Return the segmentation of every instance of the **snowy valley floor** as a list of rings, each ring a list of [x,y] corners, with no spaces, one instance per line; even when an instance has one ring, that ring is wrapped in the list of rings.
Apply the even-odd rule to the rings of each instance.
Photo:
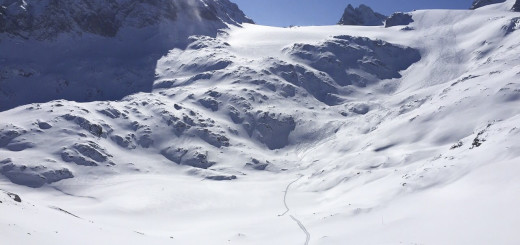
[[[158,62],[154,92],[132,95],[120,101],[81,103],[62,101],[28,105],[1,112],[0,164],[11,167],[0,175],[0,244],[368,244],[372,245],[465,244],[520,244],[520,202],[520,67],[520,14],[509,12],[510,5],[499,4],[472,11],[429,10],[412,12],[415,22],[407,27],[352,27],[338,26],[279,28],[245,24],[244,28],[234,27],[215,39],[198,37],[186,50],[173,50]],[[342,84],[335,73],[340,65],[350,66],[349,76],[363,78],[364,84]],[[40,188],[32,188],[11,183],[29,180]],[[49,183],[31,179],[33,173],[45,175]],[[354,61],[340,54],[358,55],[362,57]],[[19,202],[9,193],[19,194]]]

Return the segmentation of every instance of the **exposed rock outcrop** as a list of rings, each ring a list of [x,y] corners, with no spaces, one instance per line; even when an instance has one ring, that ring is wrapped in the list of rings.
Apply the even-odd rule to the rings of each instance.
[[[512,9],[512,11],[519,12],[520,12],[520,0],[517,0],[513,6]]]
[[[9,179],[13,183],[30,187],[37,188],[43,186],[44,184],[48,184],[59,181],[64,179],[73,178],[73,174],[66,168],[53,167],[52,165],[56,162],[48,159],[47,162],[40,164],[31,164],[27,165],[18,163],[9,158],[0,161],[0,173]]]
[[[83,143],[77,143],[70,147],[65,149],[61,152],[61,156],[64,162],[73,162],[78,165],[85,166],[97,166],[104,163],[111,165],[115,164],[108,160],[113,156],[105,152],[107,151],[94,142],[90,141]]]
[[[375,12],[369,7],[365,5],[361,4],[358,8],[354,8],[350,3],[345,10],[343,15],[341,19],[337,24],[344,25],[349,25],[372,26],[376,26],[383,25],[386,16],[379,13]]]
[[[385,28],[402,25],[408,25],[413,22],[414,22],[412,15],[408,13],[397,12],[393,14],[385,21]]]
[[[307,61],[309,65],[316,69],[326,73],[340,86],[345,86],[354,85],[358,87],[363,87],[376,82],[381,79],[400,78],[399,72],[407,68],[412,64],[420,60],[420,54],[417,50],[396,45],[378,40],[374,40],[366,38],[347,36],[337,36],[332,39],[316,45],[304,44],[296,44],[286,51],[293,56],[303,60]]]
[[[169,147],[161,151],[161,153],[164,157],[173,162],[180,165],[184,165],[193,167],[197,168],[206,169],[217,163],[208,161],[208,152],[201,152],[201,149],[188,149],[172,147]]]

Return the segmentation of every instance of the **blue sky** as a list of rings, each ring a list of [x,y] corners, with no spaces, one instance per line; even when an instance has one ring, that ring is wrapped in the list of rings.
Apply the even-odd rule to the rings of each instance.
[[[375,11],[388,15],[397,11],[411,11],[415,9],[468,9],[474,0],[231,0],[239,5],[244,12],[258,24],[276,26],[303,25],[329,25],[334,24],[339,21],[346,6],[350,3],[356,7],[360,4],[364,4],[372,7]]]

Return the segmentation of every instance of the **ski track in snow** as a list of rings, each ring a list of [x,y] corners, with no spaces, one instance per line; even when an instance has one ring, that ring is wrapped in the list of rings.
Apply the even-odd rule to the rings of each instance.
[[[303,175],[300,176],[300,177],[293,181],[289,183],[286,187],[285,192],[284,190],[284,195],[283,200],[285,208],[286,206],[286,211],[284,213],[277,215],[281,217],[290,212],[290,209],[287,203],[287,199],[288,193],[290,189],[291,185],[292,185],[298,181],[302,178],[303,178]]]
[[[285,215],[290,212],[290,208],[287,202],[287,199],[290,188],[292,185],[304,177],[304,175],[300,175],[300,177],[293,181],[288,184],[284,192],[284,199],[283,197],[284,206],[286,207],[286,211],[282,214],[281,214],[277,216],[281,217]],[[297,223],[297,224],[300,228],[305,234],[306,236],[306,240],[304,244],[307,245],[309,244],[311,235],[301,221],[294,216],[295,215],[290,215],[291,219]]]
[[[292,215],[289,216],[295,221],[305,234],[306,236],[306,240],[304,244],[307,245],[308,245],[310,241],[311,235],[301,221],[296,218]]]

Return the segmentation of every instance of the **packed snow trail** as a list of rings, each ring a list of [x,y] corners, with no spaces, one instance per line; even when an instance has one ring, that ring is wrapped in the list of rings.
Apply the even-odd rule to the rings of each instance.
[[[286,211],[278,216],[283,216],[289,212],[290,212],[290,208],[288,206],[287,202],[287,198],[288,192],[290,188],[290,186],[298,181],[302,178],[303,178],[303,176],[302,174],[299,178],[293,181],[286,186],[286,190],[284,192],[284,206],[286,207]]]
[[[285,215],[290,212],[290,208],[287,203],[287,197],[291,186],[302,178],[304,177],[304,175],[300,175],[300,177],[293,181],[288,184],[284,193],[284,204],[286,208],[286,210],[283,214],[277,215],[280,216],[280,217]],[[292,215],[290,215],[291,219],[295,221],[303,232],[304,232],[306,236],[306,240],[304,244],[307,245],[309,244],[311,235],[301,221],[294,216]]]
[[[309,244],[311,235],[310,234],[306,228],[302,223],[301,221],[296,218],[292,215],[289,216],[299,225],[299,226],[306,235],[306,240],[304,244],[307,245]]]

